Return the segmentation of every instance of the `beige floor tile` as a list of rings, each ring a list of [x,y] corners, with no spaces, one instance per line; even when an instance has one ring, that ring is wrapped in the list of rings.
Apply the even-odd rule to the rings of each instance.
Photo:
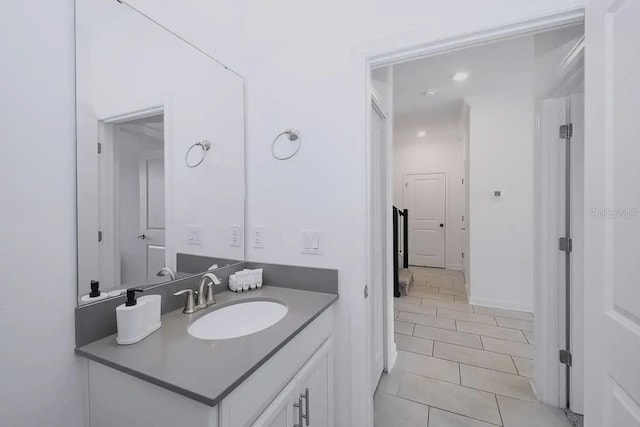
[[[468,313],[450,309],[438,307],[437,314],[438,317],[448,318],[463,321],[479,323],[496,326],[496,321],[493,316],[485,315],[484,314]],[[470,305],[464,305],[467,307],[471,307]],[[424,305],[424,299],[423,302]]]
[[[530,401],[537,401],[533,392],[528,378],[516,375],[496,371],[479,367],[460,364],[461,384],[465,386],[519,399]]]
[[[454,296],[454,302],[457,303],[461,303],[468,304],[468,298],[465,296]]]
[[[388,394],[396,395],[398,391],[404,371],[397,369],[393,369],[391,372],[383,374],[380,379],[376,393],[381,392]]]
[[[434,294],[427,294],[423,295],[423,301],[426,300],[432,300],[450,303],[454,303],[456,297],[452,295],[441,294],[437,293],[432,293]],[[430,288],[425,288],[428,289],[432,289]]]
[[[428,427],[495,427],[495,424],[490,424],[471,418],[434,408],[430,408]]]
[[[513,360],[515,364],[519,375],[530,378],[532,378],[533,374],[534,365],[534,361],[530,359],[523,358],[516,356],[512,356]]]
[[[400,426],[407,427],[425,427],[427,424],[429,409],[427,406],[421,404],[383,393],[377,393],[374,397],[374,427],[396,427]]]
[[[451,302],[440,301],[423,298],[422,305],[424,307],[441,308],[456,311],[464,312],[474,314],[471,306],[467,304],[463,303],[459,303]]]
[[[434,357],[440,358],[471,365],[495,370],[517,375],[518,373],[510,356],[503,354],[495,353],[482,350],[440,342],[436,342],[434,347],[433,354]]]
[[[405,304],[420,305],[422,301],[422,297],[417,296],[413,296],[411,292],[413,289],[410,292],[409,296],[404,296],[400,298],[399,302],[401,302]]]
[[[409,304],[401,302],[396,300],[394,306],[395,309],[401,311],[414,313],[433,316],[436,316],[436,307],[430,306],[426,306]]]
[[[412,323],[409,323],[396,320],[394,324],[394,332],[398,334],[408,335],[412,335],[414,330],[414,326],[416,326]],[[402,312],[399,314],[402,315]]]
[[[526,402],[519,400],[502,396],[497,396],[497,398],[505,427],[572,427],[562,410],[546,406],[536,402]]]
[[[399,350],[394,369],[398,369],[407,372],[423,376],[453,383],[460,384],[459,375],[459,367],[457,363],[415,353]]]
[[[466,289],[462,288],[463,289],[453,288],[438,288],[440,294],[444,294],[458,296],[467,296]]]
[[[446,382],[405,373],[398,392],[398,396],[434,407],[491,423],[500,424],[501,420],[495,398],[493,394],[460,386]],[[397,427],[403,425],[398,423]]]
[[[534,322],[530,320],[523,320],[517,319],[507,318],[496,316],[495,318],[499,326],[507,328],[517,329],[525,331],[530,331],[530,332],[534,331]]]
[[[523,331],[523,333],[530,344],[534,344],[535,342],[535,332],[531,331]]]
[[[419,324],[426,326],[430,326],[445,329],[454,330],[456,329],[455,320],[443,318],[439,318],[435,316],[418,314],[416,313],[400,312],[398,319],[402,321]]]
[[[533,314],[529,312],[518,311],[512,310],[489,307],[478,306],[474,306],[474,312],[481,314],[485,314],[503,317],[510,318],[525,320],[533,320]]]
[[[485,350],[522,357],[530,359],[534,359],[534,346],[530,344],[514,342],[490,337],[486,337],[482,336],[482,342]]]
[[[521,331],[512,329],[504,328],[472,322],[458,321],[456,323],[458,331],[473,333],[480,335],[503,339],[517,342],[528,343]]]
[[[431,340],[405,335],[399,334],[395,334],[395,341],[397,349],[425,355],[432,356],[433,354],[433,341]]]
[[[482,349],[482,343],[478,335],[465,333],[420,325],[416,325],[414,332],[414,336],[454,344],[470,347]]]

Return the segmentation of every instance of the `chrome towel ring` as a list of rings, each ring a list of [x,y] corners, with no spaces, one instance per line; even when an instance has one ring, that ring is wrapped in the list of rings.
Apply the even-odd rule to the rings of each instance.
[[[287,160],[295,156],[298,152],[301,146],[302,141],[298,130],[293,129],[289,129],[277,135],[274,139],[272,143],[271,149],[272,155],[275,159],[280,160]],[[293,153],[285,157],[280,157],[276,154],[275,149],[276,144],[279,139],[286,134],[288,140],[291,142],[297,142],[297,147]]]
[[[207,153],[211,147],[211,143],[207,140],[202,140],[204,141],[199,141],[193,144],[187,151],[185,158],[186,165],[190,168],[194,168],[201,164],[205,160]],[[200,160],[195,163],[189,163],[189,156],[191,152],[195,147],[200,147],[202,151]]]

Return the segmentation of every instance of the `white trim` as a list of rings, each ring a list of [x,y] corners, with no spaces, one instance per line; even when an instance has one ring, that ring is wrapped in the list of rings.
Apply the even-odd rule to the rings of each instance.
[[[559,203],[560,191],[560,172],[558,162],[558,146],[545,141],[546,128],[553,136],[559,125],[566,122],[566,101],[564,97],[560,99],[539,99],[537,107],[536,134],[536,155],[537,164],[534,170],[534,178],[537,188],[535,204],[536,208],[536,238],[534,250],[535,262],[534,290],[535,328],[536,332],[534,381],[536,385],[536,395],[545,404],[561,407],[565,406],[565,370],[558,360],[558,355],[564,335],[564,298],[562,290],[564,286],[564,265],[560,261],[560,253],[557,249],[561,210]],[[541,90],[540,98],[553,98],[559,95],[566,95],[583,71],[584,38],[581,38],[563,60],[553,75],[553,80]],[[543,123],[542,112],[547,111],[547,121]]]
[[[525,34],[573,25],[584,21],[584,7],[578,7],[573,9],[484,30],[432,42],[427,30],[417,35],[413,43],[397,39],[388,39],[364,45],[354,53],[365,79],[365,85],[360,87],[361,93],[361,111],[364,118],[362,131],[365,136],[363,140],[364,144],[365,179],[368,184],[371,164],[369,153],[371,141],[369,132],[370,128],[371,93],[370,88],[372,84],[371,69],[460,49],[515,37]],[[367,336],[369,324],[362,314],[366,305],[366,300],[354,297],[360,292],[359,286],[354,286],[353,303],[351,309],[352,322],[351,327],[351,378],[352,388],[350,392],[351,404],[351,420],[345,422],[353,427],[373,425],[373,400],[368,398],[370,370],[368,366],[359,367],[367,358],[362,343],[357,337],[361,335]],[[367,258],[370,239],[369,229],[366,225],[365,253]],[[371,277],[371,262],[367,259],[365,277]],[[363,206],[363,215],[369,220],[368,206],[366,202]]]
[[[475,297],[471,296],[469,299],[469,304],[479,306],[512,310],[532,313],[534,312],[534,308],[533,304],[524,304],[517,302],[510,301],[479,297]]]

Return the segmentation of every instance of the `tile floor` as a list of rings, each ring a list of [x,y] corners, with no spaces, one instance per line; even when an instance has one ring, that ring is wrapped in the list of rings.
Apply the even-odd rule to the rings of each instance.
[[[375,427],[571,427],[562,410],[545,406],[537,402],[530,384],[533,368],[533,316],[529,313],[468,305],[462,272],[449,270],[414,267],[415,281],[409,295],[395,300],[395,340],[398,350],[398,356],[394,370],[382,377],[374,398]]]

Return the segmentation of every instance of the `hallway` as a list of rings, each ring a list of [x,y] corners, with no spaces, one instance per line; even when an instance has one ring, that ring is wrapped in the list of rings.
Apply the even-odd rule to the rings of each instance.
[[[533,367],[534,347],[533,314],[523,312],[479,307],[468,304],[462,272],[431,268],[411,267],[415,274],[415,280],[408,296],[395,299],[395,339],[398,350],[398,357],[393,371],[382,377],[374,398],[375,427],[488,427],[493,426],[516,427],[571,427],[562,410],[545,406],[537,402],[530,383]]]

